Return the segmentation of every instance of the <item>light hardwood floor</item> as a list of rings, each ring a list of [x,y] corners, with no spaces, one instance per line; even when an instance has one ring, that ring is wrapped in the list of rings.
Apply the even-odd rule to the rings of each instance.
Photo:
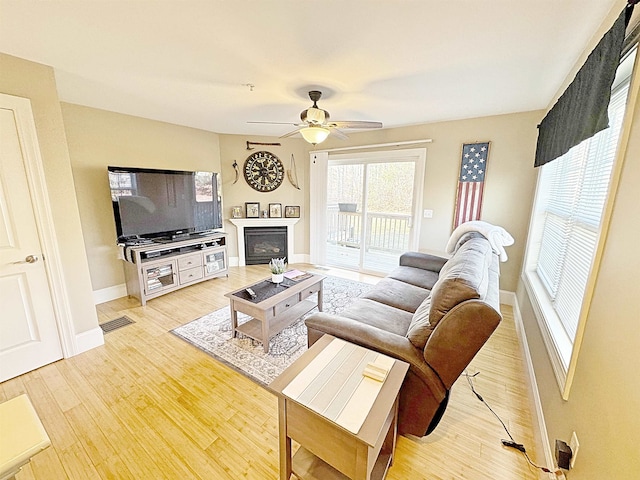
[[[52,441],[52,447],[37,455],[16,479],[38,479],[278,479],[277,399],[263,388],[170,333],[172,329],[228,304],[223,294],[268,275],[264,265],[232,268],[229,277],[208,281],[150,301],[142,308],[136,300],[124,298],[98,305],[100,323],[125,315],[137,322],[106,334],[105,345],[66,360],[62,360],[0,384],[0,402],[26,392],[30,397]],[[499,422],[472,393],[464,376],[453,387],[448,410],[434,433],[422,439],[399,437],[395,461],[387,476],[389,480],[442,479],[541,479],[520,453],[502,446],[499,439],[507,437]],[[525,444],[532,459],[536,460],[529,398],[511,307],[503,306],[504,321],[468,368],[469,373],[482,372],[475,379],[476,388],[507,425],[516,440]],[[379,279],[338,270],[322,270],[322,273],[374,283]],[[301,269],[312,270],[311,265],[294,265]]]

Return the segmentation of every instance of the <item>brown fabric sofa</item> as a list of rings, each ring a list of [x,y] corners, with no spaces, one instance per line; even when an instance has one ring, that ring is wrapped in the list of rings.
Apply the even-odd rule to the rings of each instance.
[[[308,331],[308,344],[312,344],[326,333],[380,352],[409,363],[410,367],[400,393],[399,418],[399,433],[424,436],[434,429],[446,408],[450,388],[492,333],[502,319],[499,306],[499,261],[486,238],[475,232],[464,234],[457,243],[453,256],[449,259],[416,252],[402,254],[398,267],[368,292],[359,298],[338,316],[318,312],[305,320]]]

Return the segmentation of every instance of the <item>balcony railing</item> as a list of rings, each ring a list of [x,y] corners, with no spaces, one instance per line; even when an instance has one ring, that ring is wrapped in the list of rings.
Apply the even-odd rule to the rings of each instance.
[[[411,215],[371,212],[366,212],[366,230],[367,237],[364,243],[362,237],[363,231],[362,226],[363,214],[359,212],[344,212],[330,209],[328,213],[328,243],[357,248],[365,246],[367,250],[375,250],[389,252],[405,252],[409,246],[410,225]]]

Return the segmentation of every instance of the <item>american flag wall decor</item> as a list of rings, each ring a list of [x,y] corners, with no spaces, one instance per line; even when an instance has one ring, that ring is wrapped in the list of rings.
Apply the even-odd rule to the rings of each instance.
[[[478,143],[463,144],[461,164],[456,199],[456,204],[453,227],[454,229],[461,224],[469,221],[480,220],[489,149],[490,142],[482,142]]]

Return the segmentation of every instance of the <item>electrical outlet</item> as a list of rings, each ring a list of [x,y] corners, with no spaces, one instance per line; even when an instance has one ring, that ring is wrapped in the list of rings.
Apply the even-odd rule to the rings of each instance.
[[[423,217],[426,218],[433,218],[433,210],[429,209],[425,209],[423,213]]]
[[[573,470],[579,447],[579,442],[575,430],[572,434],[569,446],[570,446],[572,453],[571,459],[570,462],[570,466]]]

